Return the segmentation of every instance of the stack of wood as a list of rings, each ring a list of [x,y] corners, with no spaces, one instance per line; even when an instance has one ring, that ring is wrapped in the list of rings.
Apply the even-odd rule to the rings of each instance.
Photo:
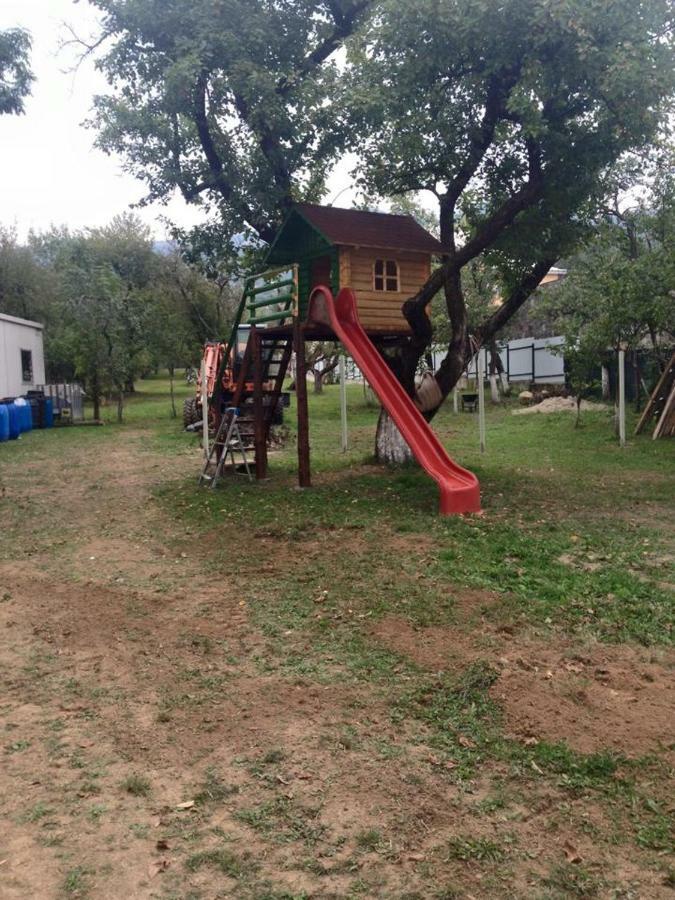
[[[653,435],[653,440],[662,437],[675,436],[675,352],[669,363],[662,374],[636,427],[635,434],[639,434],[649,422],[656,420]]]

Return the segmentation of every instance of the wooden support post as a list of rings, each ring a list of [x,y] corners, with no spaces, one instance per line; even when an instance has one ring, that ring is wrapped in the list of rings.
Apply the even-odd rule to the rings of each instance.
[[[618,350],[618,384],[619,424],[619,442],[621,447],[624,447],[626,442],[626,427],[625,404],[625,350],[623,347]]]
[[[341,352],[339,359],[340,400],[341,416],[341,448],[343,453],[348,451],[347,403],[346,384],[346,365],[344,352]]]
[[[480,452],[484,453],[486,449],[485,409],[484,383],[485,377],[485,360],[482,348],[478,354],[477,366],[478,388],[479,435],[480,441]]]
[[[297,409],[299,484],[302,488],[311,486],[310,465],[309,422],[306,375],[306,367],[304,333],[298,316],[294,320],[294,332],[293,336],[296,359],[296,403]]]
[[[255,458],[256,479],[261,480],[267,477],[267,444],[265,430],[263,395],[262,368],[261,337],[260,333],[254,324],[251,329],[249,339],[252,343],[252,353],[254,393],[254,436]]]
[[[207,388],[206,367],[205,361],[202,358],[200,380],[201,388],[202,431],[202,442],[205,460],[209,458],[209,412]]]

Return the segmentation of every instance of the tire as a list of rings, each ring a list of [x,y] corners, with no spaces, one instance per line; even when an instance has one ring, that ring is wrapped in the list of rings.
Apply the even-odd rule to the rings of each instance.
[[[190,425],[194,424],[199,418],[198,414],[196,398],[188,398],[184,401],[183,408],[183,418],[184,428],[186,428]]]
[[[271,421],[271,425],[276,426],[283,424],[283,405],[281,401],[279,401],[276,406],[272,415]]]

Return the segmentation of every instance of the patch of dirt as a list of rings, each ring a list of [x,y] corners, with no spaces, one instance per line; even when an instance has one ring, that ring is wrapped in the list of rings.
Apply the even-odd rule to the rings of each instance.
[[[675,731],[673,720],[675,705],[675,675],[672,655],[669,665],[651,661],[649,653],[622,647],[595,646],[586,652],[535,645],[530,648],[521,648],[501,658],[501,676],[491,691],[506,712],[506,729],[520,739],[542,739],[552,742],[564,740],[573,748],[586,753],[609,749],[634,757],[657,750],[675,750]]]
[[[11,480],[12,502],[31,502],[16,561],[0,565],[0,741],[3,824],[0,853],[3,900],[83,895],[102,900],[191,896],[248,898],[277,895],[337,898],[356,893],[376,897],[427,896],[448,884],[475,898],[528,897],[553,864],[566,861],[569,848],[616,876],[616,848],[597,849],[592,829],[610,829],[602,810],[584,797],[561,796],[551,784],[523,784],[523,795],[500,797],[508,768],[487,758],[475,778],[458,780],[436,758],[423,723],[392,718],[391,696],[407,685],[405,673],[371,679],[337,667],[314,674],[312,648],[302,627],[281,635],[257,627],[249,609],[275,587],[277,574],[321,560],[329,589],[331,568],[368,561],[399,587],[418,585],[420,562],[434,544],[430,537],[351,529],[308,531],[292,554],[278,554],[285,532],[247,534],[226,525],[209,541],[153,503],[152,488],[172,477],[194,477],[199,452],[164,457],[151,450],[141,432],[124,430],[106,452],[84,445],[67,465],[48,456]],[[492,690],[507,716],[507,729],[519,739],[567,739],[580,748],[606,747],[613,728],[622,749],[653,746],[673,698],[668,656],[650,658],[648,652],[596,646],[582,652],[561,640],[553,646],[496,628],[484,614],[503,601],[499,594],[452,590],[457,627],[414,628],[403,619],[362,620],[372,639],[432,670],[462,671],[474,658],[491,659],[502,674]],[[460,835],[498,844],[505,857],[499,864],[449,856],[449,843]],[[656,869],[625,863],[619,877],[636,881],[645,897],[665,897]],[[241,870],[226,871],[194,854],[226,849]],[[214,547],[221,552],[226,539],[228,579],[218,580]],[[267,560],[251,578],[251,541]],[[505,803],[489,813],[480,805],[496,799]],[[332,634],[327,627],[324,652],[330,661]]]
[[[472,622],[472,629],[441,626],[416,626],[399,617],[387,617],[376,621],[369,634],[388,649],[409,658],[422,667],[435,671],[441,671],[464,668],[467,661],[475,657],[482,639],[493,639],[493,629],[484,622],[480,622],[482,612],[499,601],[498,595],[479,590],[457,591],[455,603],[458,616],[465,622]]]
[[[477,627],[415,627],[401,618],[388,618],[374,624],[371,634],[382,644],[433,671],[461,671],[474,660],[486,659],[498,668],[500,675],[490,692],[505,711],[505,730],[519,740],[565,741],[576,750],[587,753],[609,748],[633,758],[653,750],[675,749],[673,714],[675,707],[675,654],[628,647],[596,644],[582,649],[560,638],[552,644],[498,631],[484,621]]]

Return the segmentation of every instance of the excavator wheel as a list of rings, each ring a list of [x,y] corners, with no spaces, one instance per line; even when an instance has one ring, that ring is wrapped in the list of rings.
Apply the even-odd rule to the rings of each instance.
[[[183,419],[184,427],[186,428],[190,425],[194,424],[199,418],[196,399],[195,397],[185,399],[183,406]]]
[[[271,425],[275,426],[279,426],[283,424],[283,403],[279,400],[276,405],[271,419]]]

